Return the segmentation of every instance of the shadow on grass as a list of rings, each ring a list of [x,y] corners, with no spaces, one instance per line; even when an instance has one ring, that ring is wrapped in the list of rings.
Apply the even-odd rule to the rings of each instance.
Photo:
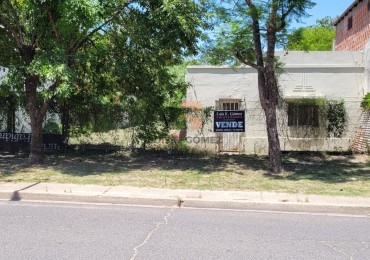
[[[123,174],[134,171],[193,171],[202,174],[210,174],[215,172],[232,170],[233,169],[242,174],[241,170],[254,171],[268,171],[269,167],[266,158],[262,157],[242,155],[229,155],[225,154],[207,155],[181,154],[169,154],[165,151],[142,151],[138,153],[124,152],[116,152],[110,153],[93,151],[95,152],[84,152],[84,154],[80,154],[76,152],[69,152],[47,155],[45,164],[38,167],[45,169],[51,168],[66,174],[78,176],[96,175],[106,173],[116,173]],[[2,170],[2,175],[8,176],[16,172],[28,169],[27,159],[23,156],[0,156],[0,166]]]
[[[133,172],[147,171],[160,172],[165,171],[170,173],[175,172],[190,171],[205,175],[220,172],[231,172],[242,175],[247,175],[257,171],[261,173],[265,178],[272,179],[283,179],[296,181],[303,180],[310,180],[321,181],[327,183],[338,183],[352,181],[370,181],[370,164],[368,160],[358,162],[354,156],[321,156],[318,154],[303,154],[293,153],[284,155],[284,163],[285,173],[278,175],[269,173],[269,165],[267,156],[237,155],[218,154],[212,155],[176,154],[169,154],[165,151],[143,151],[136,153],[125,152],[113,153],[93,151],[80,154],[77,152],[68,152],[48,155],[45,164],[39,167],[43,169],[52,169],[67,175],[76,176],[81,176],[98,175],[106,173],[123,175]],[[26,156],[20,156],[0,155],[0,180],[10,176],[15,173],[29,168]]]
[[[321,181],[327,183],[342,183],[352,181],[370,181],[370,161],[366,155],[361,156],[347,155],[341,155],[321,156],[323,155],[313,153],[309,154],[294,153],[284,156],[284,166],[286,173],[282,175],[268,175],[267,178],[278,179],[284,179],[296,181],[303,180]]]

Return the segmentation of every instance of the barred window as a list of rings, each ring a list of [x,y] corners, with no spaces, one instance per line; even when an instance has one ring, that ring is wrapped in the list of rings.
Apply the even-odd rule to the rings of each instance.
[[[288,104],[288,126],[293,127],[305,126],[318,127],[319,125],[319,106],[314,104],[307,104],[293,103],[293,102]]]
[[[219,102],[219,105],[217,107],[221,110],[240,110],[241,108],[241,100],[233,99],[221,99],[217,102]]]

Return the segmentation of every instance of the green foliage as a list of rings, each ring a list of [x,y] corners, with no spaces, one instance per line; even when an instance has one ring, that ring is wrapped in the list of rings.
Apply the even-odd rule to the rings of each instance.
[[[203,133],[204,128],[209,121],[212,117],[212,111],[214,111],[214,107],[210,106],[206,107],[203,107],[201,111],[201,133]]]
[[[367,93],[363,99],[361,103],[361,106],[364,110],[369,111],[370,109],[370,93]]]
[[[285,38],[287,25],[291,22],[307,16],[306,10],[314,6],[313,1],[307,0],[290,1],[286,0],[263,1],[259,0],[253,1],[253,7],[249,7],[247,1],[243,0],[229,1],[213,0],[208,8],[213,22],[213,28],[208,32],[210,36],[205,47],[206,53],[203,59],[212,64],[240,65],[240,58],[250,63],[256,63],[256,47],[253,36],[252,20],[256,18],[259,22],[259,29],[258,33],[261,39],[261,44],[266,47],[267,45],[267,29],[270,25],[270,15],[272,8],[277,7],[277,14],[276,21],[277,31],[276,35],[277,45],[282,45]],[[238,51],[240,57],[236,59],[235,55]]]
[[[342,99],[340,100],[327,100],[326,104],[327,108],[327,129],[328,135],[332,134],[334,137],[339,138],[342,136],[346,128],[347,124],[347,115],[345,105],[343,100]]]
[[[328,51],[332,50],[332,46],[335,36],[335,32],[333,29],[324,27],[315,27],[311,28],[300,28],[295,31],[290,35],[288,37],[288,43],[286,47],[287,50],[306,51]]]
[[[48,134],[61,134],[61,126],[52,119],[46,121],[43,129],[43,133]]]
[[[46,102],[56,103],[52,106],[54,112],[62,113],[69,118],[69,128],[75,133],[86,133],[94,131],[104,131],[121,127],[132,126],[138,129],[138,136],[145,144],[165,135],[169,128],[176,123],[181,112],[179,106],[186,92],[186,85],[183,78],[185,68],[180,66],[185,55],[196,55],[196,41],[201,35],[201,28],[204,24],[202,15],[204,11],[197,3],[191,0],[174,1],[160,0],[135,0],[131,1],[121,0],[116,1],[72,0],[61,1],[55,0],[40,1],[26,0],[11,1],[13,7],[0,1],[0,20],[5,23],[0,29],[0,47],[7,55],[0,54],[0,62],[10,68],[9,81],[10,85],[15,86],[19,96],[25,96],[24,88],[26,75],[32,75],[38,81],[37,104],[38,110]]]
[[[338,18],[338,16],[334,18],[333,18],[329,16],[325,16],[324,18],[318,19],[316,21],[317,26],[331,28],[333,28],[331,29],[335,28],[335,22]]]
[[[317,25],[308,27],[302,27],[297,29],[287,36],[288,41],[286,47],[284,47],[288,50],[303,51],[331,51],[334,38],[335,38],[335,30],[332,19],[329,17],[327,17],[317,21]]]

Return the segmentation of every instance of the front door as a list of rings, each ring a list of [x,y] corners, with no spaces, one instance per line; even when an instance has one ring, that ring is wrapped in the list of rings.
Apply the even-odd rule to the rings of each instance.
[[[238,152],[240,149],[241,139],[242,133],[227,132],[225,133],[219,133],[217,134],[219,138],[220,142],[219,149],[220,152]],[[240,110],[241,108],[241,100],[239,99],[220,99],[217,106],[216,107],[221,110]]]

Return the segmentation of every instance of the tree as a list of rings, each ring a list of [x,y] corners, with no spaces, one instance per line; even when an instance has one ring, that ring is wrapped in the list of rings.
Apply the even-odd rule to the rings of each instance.
[[[280,36],[286,28],[288,23],[293,19],[298,19],[308,14],[304,11],[314,6],[313,2],[309,0],[271,0],[267,1],[249,0],[239,0],[235,1],[227,1],[215,2],[214,7],[217,15],[215,19],[218,23],[219,32],[213,45],[210,49],[211,62],[235,63],[235,57],[237,62],[253,67],[257,70],[258,78],[258,86],[260,103],[265,114],[269,147],[269,157],[273,172],[278,173],[282,171],[282,162],[281,151],[278,134],[276,112],[278,101],[279,93],[276,69],[275,47],[279,42]]]
[[[0,0],[0,35],[2,39],[8,39],[11,43],[9,50],[15,58],[8,66],[21,87],[18,91],[25,92],[28,113],[30,117],[32,135],[29,162],[33,164],[43,163],[42,138],[42,125],[46,114],[53,100],[58,100],[60,107],[63,101],[68,100],[73,94],[82,90],[94,93],[96,87],[111,86],[110,90],[118,87],[127,88],[134,87],[125,85],[126,79],[131,79],[133,75],[119,67],[140,64],[142,60],[127,62],[105,61],[105,65],[109,64],[112,67],[107,74],[99,75],[91,71],[91,67],[98,67],[101,62],[90,55],[92,49],[103,50],[111,57],[116,54],[109,52],[113,38],[126,39],[122,46],[129,46],[137,40],[146,41],[147,47],[151,49],[150,43],[163,44],[167,43],[160,54],[170,60],[176,60],[186,52],[194,52],[194,44],[199,34],[198,25],[199,18],[197,5],[192,1],[136,0],[119,0],[115,1],[105,0],[96,1],[92,0],[43,0]],[[145,47],[142,43],[135,49],[135,53],[143,52]],[[145,35],[140,34],[136,29],[146,27]],[[81,71],[85,72],[86,79],[81,76]],[[107,35],[112,36],[109,40],[103,38]],[[115,75],[110,73],[118,71],[123,72]],[[128,56],[117,55],[127,60]],[[97,78],[101,79],[97,83],[92,80]],[[141,59],[151,59],[150,55]]]
[[[333,23],[333,19],[329,17],[325,17],[325,18],[318,20],[316,26],[302,27],[297,29],[287,36],[288,40],[286,47],[287,50],[304,51],[328,51],[332,50],[333,46],[333,41],[335,37],[335,31]]]

